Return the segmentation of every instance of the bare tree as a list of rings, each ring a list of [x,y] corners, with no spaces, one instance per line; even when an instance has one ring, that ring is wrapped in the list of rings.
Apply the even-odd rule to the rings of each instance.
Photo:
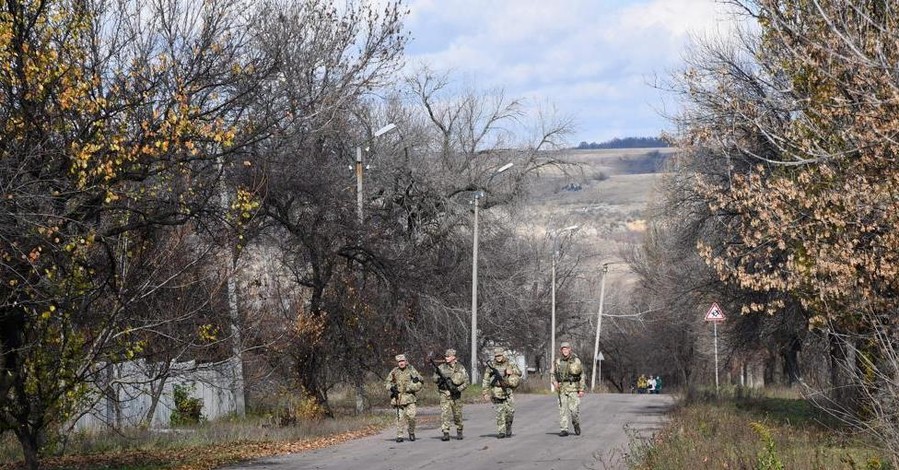
[[[239,111],[256,90],[254,82],[265,69],[254,54],[246,54],[246,31],[236,8],[218,1],[199,4],[174,0],[147,5],[124,2],[8,2],[4,5],[2,49],[0,166],[3,201],[0,205],[0,256],[4,281],[0,293],[0,325],[4,383],[0,400],[0,426],[17,434],[29,468],[37,468],[40,451],[56,428],[71,417],[90,394],[87,385],[97,373],[96,363],[117,361],[139,352],[141,336],[155,333],[162,320],[141,324],[132,323],[131,308],[153,297],[181,276],[177,272],[155,269],[154,243],[165,236],[165,227],[192,226],[201,231],[217,184],[216,162],[229,161],[250,136]]]

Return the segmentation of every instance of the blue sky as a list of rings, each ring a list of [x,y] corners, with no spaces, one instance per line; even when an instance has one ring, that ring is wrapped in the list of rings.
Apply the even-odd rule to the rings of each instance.
[[[406,54],[410,64],[425,63],[438,70],[452,70],[454,75],[481,88],[502,87],[509,96],[525,98],[535,105],[551,102],[561,114],[572,117],[577,125],[576,131],[569,139],[571,144],[606,141],[614,137],[653,136],[672,127],[659,111],[672,112],[678,104],[649,85],[656,75],[663,76],[678,68],[691,38],[712,34],[728,34],[734,26],[723,5],[713,0],[407,0],[411,12],[406,24],[413,37]]]

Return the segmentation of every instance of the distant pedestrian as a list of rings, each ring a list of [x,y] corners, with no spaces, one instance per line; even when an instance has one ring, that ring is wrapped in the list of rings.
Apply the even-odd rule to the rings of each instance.
[[[431,363],[435,366],[436,370],[432,377],[433,382],[437,383],[441,409],[441,419],[442,441],[450,441],[450,432],[451,422],[455,425],[457,433],[457,439],[463,440],[463,429],[461,392],[470,384],[467,372],[463,365],[458,362],[455,349],[446,349],[444,363],[437,365],[432,359]]]
[[[648,381],[645,375],[646,374],[641,374],[637,380],[637,390],[638,394],[642,394],[645,393],[648,387]]]
[[[656,392],[656,378],[651,375],[650,374],[648,381],[648,390],[650,394],[655,394]]]
[[[570,343],[566,341],[560,344],[561,355],[555,359],[552,370],[553,384],[558,394],[558,399],[560,418],[560,436],[564,437],[569,435],[569,421],[573,426],[574,434],[581,435],[579,416],[579,403],[586,390],[585,379],[583,372],[583,366],[579,358],[571,350]]]
[[[504,348],[498,347],[494,351],[494,360],[485,364],[485,370],[483,376],[482,384],[484,399],[493,403],[496,416],[498,438],[512,437],[512,427],[514,415],[514,402],[513,391],[520,384],[521,372],[515,363],[507,360]]]
[[[655,381],[656,379],[655,392],[656,394],[660,394],[662,389],[662,379],[660,375],[657,375]]]
[[[397,366],[388,375],[386,382],[386,388],[390,392],[391,404],[396,409],[396,419],[397,433],[396,442],[403,442],[404,434],[408,432],[409,441],[415,441],[416,411],[416,393],[422,389],[423,383],[421,376],[415,368],[407,362],[407,358],[403,353],[395,356]]]

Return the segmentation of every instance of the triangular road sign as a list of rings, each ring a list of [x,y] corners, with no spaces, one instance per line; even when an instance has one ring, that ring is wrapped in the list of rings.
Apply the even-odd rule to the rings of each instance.
[[[725,320],[725,316],[723,312],[717,303],[713,303],[708,311],[705,316],[705,321],[720,322]]]

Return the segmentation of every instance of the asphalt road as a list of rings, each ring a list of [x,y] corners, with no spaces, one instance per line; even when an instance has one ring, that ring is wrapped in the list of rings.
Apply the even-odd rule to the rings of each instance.
[[[512,438],[497,439],[493,409],[489,404],[465,405],[463,412],[465,439],[446,442],[440,440],[439,420],[423,424],[420,419],[415,442],[395,443],[395,427],[376,435],[317,450],[262,459],[228,467],[232,470],[275,470],[316,469],[333,470],[442,469],[465,470],[490,469],[566,470],[579,469],[625,469],[629,438],[633,436],[648,438],[663,425],[665,413],[673,402],[669,395],[600,394],[584,396],[581,405],[582,435],[559,436],[557,403],[555,395],[517,395]],[[436,408],[423,408],[419,410],[419,417],[440,413]]]

